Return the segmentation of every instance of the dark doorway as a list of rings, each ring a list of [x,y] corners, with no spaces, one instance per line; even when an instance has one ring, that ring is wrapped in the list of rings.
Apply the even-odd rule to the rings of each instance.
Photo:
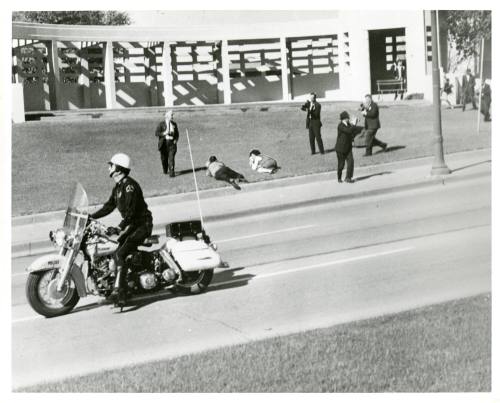
[[[393,79],[394,77],[390,67],[395,63],[397,59],[401,59],[406,70],[406,49],[405,28],[395,28],[393,29],[373,30],[369,31],[370,72],[371,76],[371,93],[374,94],[378,93],[377,88],[377,80],[384,80]]]

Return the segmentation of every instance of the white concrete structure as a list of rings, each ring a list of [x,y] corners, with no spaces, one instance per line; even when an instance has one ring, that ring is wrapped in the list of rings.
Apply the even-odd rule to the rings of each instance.
[[[301,21],[301,11],[280,12],[260,12],[267,17],[250,24],[242,23],[235,19],[228,23],[213,23],[207,15],[193,24],[146,27],[132,26],[74,26],[20,23],[13,23],[13,83],[23,83],[25,111],[34,111],[89,108],[122,108],[126,107],[219,104],[262,101],[287,101],[304,99],[310,91],[315,91],[322,100],[360,100],[364,94],[377,92],[376,81],[393,78],[388,68],[398,58],[405,60],[407,69],[407,94],[417,94],[431,100],[431,72],[429,60],[429,20],[425,11],[373,11],[345,11],[307,12]],[[221,19],[225,11],[219,11]]]

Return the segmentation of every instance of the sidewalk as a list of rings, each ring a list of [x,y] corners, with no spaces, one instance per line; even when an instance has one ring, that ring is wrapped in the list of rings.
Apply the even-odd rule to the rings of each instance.
[[[482,176],[491,175],[491,150],[487,149],[446,155],[446,163],[453,173],[442,177],[430,177],[433,158],[431,157],[359,168],[355,168],[355,184],[337,183],[336,171],[297,177],[279,179],[247,184],[242,184],[242,191],[237,191],[229,186],[224,188],[200,191],[201,206],[205,222],[228,220],[238,217],[265,212],[347,199],[440,184]],[[64,211],[58,211],[28,216],[12,217],[12,257],[26,256],[54,251],[53,247],[48,238],[48,232],[62,226]],[[199,215],[196,194],[193,192],[181,194],[149,198],[147,202],[152,212],[155,225],[154,232],[162,232],[166,223],[178,220],[197,219]],[[101,221],[114,226],[121,219],[116,212]]]

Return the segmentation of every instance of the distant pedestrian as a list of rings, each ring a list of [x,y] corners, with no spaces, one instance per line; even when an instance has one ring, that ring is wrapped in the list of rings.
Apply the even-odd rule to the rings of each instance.
[[[462,78],[462,99],[463,111],[465,111],[467,103],[472,102],[473,109],[477,109],[475,98],[475,78],[472,74],[471,70],[467,69],[465,74]]]
[[[168,174],[173,178],[175,175],[175,157],[177,150],[177,144],[179,136],[177,123],[173,119],[174,114],[172,110],[167,110],[165,114],[165,119],[159,123],[154,134],[158,137],[158,149],[160,152],[162,166],[164,174]]]
[[[228,167],[222,162],[217,160],[216,156],[210,156],[206,164],[207,170],[205,175],[213,177],[217,180],[224,181],[230,183],[235,189],[240,190],[239,182],[248,182],[243,175],[242,175]]]
[[[254,170],[260,173],[271,173],[269,174],[275,173],[278,168],[277,161],[273,158],[267,155],[263,154],[257,149],[252,149],[249,155],[249,164],[252,170]]]
[[[400,99],[403,100],[404,91],[406,78],[406,70],[401,59],[397,59],[395,63],[394,62],[391,68],[394,78],[395,79],[400,81],[401,89],[398,91],[397,89],[395,92],[394,100],[396,100],[398,96],[398,92],[400,95]]]
[[[322,139],[321,134],[321,129],[322,125],[321,120],[321,105],[316,100],[316,95],[314,92],[310,92],[309,98],[306,102],[300,109],[307,112],[306,121],[306,128],[309,132],[309,138],[311,153],[313,156],[316,153],[315,148],[315,142],[317,142],[320,153],[324,155],[324,148]]]
[[[373,146],[379,146],[385,151],[387,147],[387,143],[381,142],[375,137],[378,130],[381,126],[379,116],[379,109],[377,104],[372,100],[372,96],[370,94],[366,94],[364,102],[359,106],[362,113],[365,118],[364,126],[366,135],[366,153],[362,156],[371,156]]]
[[[487,122],[491,121],[490,109],[491,107],[491,92],[490,81],[488,78],[484,83],[482,90],[481,111],[481,112],[484,116],[484,121]]]
[[[348,112],[344,111],[340,115],[340,122],[338,126],[338,131],[335,149],[337,156],[338,165],[337,168],[337,174],[338,182],[342,184],[342,172],[346,161],[347,163],[347,169],[345,181],[347,183],[354,183],[353,177],[354,167],[354,161],[352,151],[352,144],[355,136],[364,129],[360,126],[356,126],[357,120],[355,119],[351,121]]]
[[[441,99],[447,103],[448,107],[448,109],[453,109],[453,106],[450,100],[451,95],[453,90],[452,91],[453,86],[450,81],[449,77],[446,77],[443,86],[441,95],[442,97]]]

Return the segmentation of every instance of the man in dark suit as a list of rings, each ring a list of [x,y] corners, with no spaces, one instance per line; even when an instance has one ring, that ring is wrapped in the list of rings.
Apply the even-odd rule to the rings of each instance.
[[[482,90],[481,112],[484,116],[484,121],[487,122],[491,121],[490,109],[491,105],[491,93],[490,80],[488,79],[484,82]]]
[[[361,132],[363,128],[354,124],[357,122],[351,122],[349,115],[345,110],[340,115],[340,122],[338,126],[338,133],[335,147],[338,163],[337,172],[338,182],[342,184],[342,173],[346,160],[347,162],[347,169],[345,182],[350,183],[354,183],[353,177],[354,161],[352,151],[352,143],[356,135]]]
[[[475,78],[472,74],[470,69],[466,69],[466,73],[462,78],[462,97],[463,111],[465,111],[466,105],[468,102],[472,102],[473,109],[477,109],[475,98]]]
[[[311,93],[308,100],[306,102],[300,109],[307,112],[306,123],[306,127],[309,131],[309,137],[311,153],[313,156],[315,153],[315,140],[318,144],[318,147],[321,154],[324,154],[324,149],[322,140],[321,135],[321,106],[316,100],[316,93]]]
[[[159,123],[154,134],[158,137],[158,149],[160,152],[161,160],[164,174],[169,174],[171,178],[175,176],[175,156],[177,149],[177,143],[179,135],[177,124],[173,119],[173,113],[171,110],[167,110],[165,116],[165,120]]]
[[[366,151],[364,156],[371,156],[373,146],[379,146],[385,151],[387,147],[387,144],[376,139],[375,136],[378,130],[381,126],[379,118],[379,109],[377,104],[373,102],[370,94],[367,94],[365,97],[364,103],[361,104],[360,108],[365,118],[365,122],[364,126],[366,135]]]

